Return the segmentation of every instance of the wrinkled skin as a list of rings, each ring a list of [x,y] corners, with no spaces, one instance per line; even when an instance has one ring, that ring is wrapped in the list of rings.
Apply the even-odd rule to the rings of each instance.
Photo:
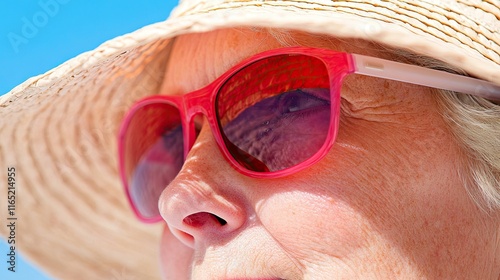
[[[431,93],[427,88],[373,78],[351,76],[343,85],[341,122],[336,144],[325,158],[310,168],[290,176],[277,179],[255,179],[247,177],[234,170],[221,154],[207,124],[203,125],[202,130],[180,174],[163,192],[159,202],[160,211],[166,223],[161,245],[161,265],[164,279],[274,279],[500,279],[499,216],[496,212],[486,214],[472,201],[458,176],[463,169],[462,153],[442,117]],[[204,86],[248,56],[282,46],[274,38],[264,33],[236,30],[225,30],[208,33],[182,36],[176,41],[161,93],[176,95],[187,93]],[[379,53],[367,43],[315,39],[303,34],[295,34],[294,41],[299,44],[391,58],[387,53]]]

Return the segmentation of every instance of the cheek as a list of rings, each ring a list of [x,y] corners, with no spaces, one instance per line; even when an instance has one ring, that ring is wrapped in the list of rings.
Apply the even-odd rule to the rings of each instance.
[[[160,243],[160,263],[163,279],[173,279],[177,280],[188,279],[191,272],[191,262],[193,254],[193,250],[183,244],[176,238],[172,235],[168,227],[165,226]]]
[[[453,147],[415,141],[405,141],[405,133],[399,136],[395,134],[353,138],[368,140],[365,145],[360,144],[344,133],[338,143],[320,163],[287,179],[275,180],[269,190],[256,205],[256,209],[263,225],[287,251],[298,259],[311,262],[329,258],[358,260],[357,264],[374,261],[377,254],[384,263],[389,263],[389,254],[396,256],[401,254],[424,267],[432,267],[443,261],[452,261],[466,251],[467,236],[477,246],[476,234],[469,235],[465,234],[479,228],[474,218],[478,213],[458,178],[453,155],[458,152]],[[387,139],[397,138],[399,144],[395,145]],[[358,258],[362,254],[366,255],[363,262]],[[369,128],[363,131],[369,136]]]
[[[354,253],[360,248],[366,247],[367,236],[360,218],[349,206],[337,197],[335,186],[330,186],[329,192],[323,192],[320,188],[307,190],[303,187],[293,190],[276,193],[261,201],[256,205],[256,209],[263,225],[284,248],[288,252],[298,259],[308,262],[314,262],[325,258],[345,258]],[[311,179],[312,186],[316,183]]]

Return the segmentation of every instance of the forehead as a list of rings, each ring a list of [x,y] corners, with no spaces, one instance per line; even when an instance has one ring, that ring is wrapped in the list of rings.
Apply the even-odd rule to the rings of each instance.
[[[205,33],[184,35],[177,38],[171,51],[162,92],[169,94],[180,94],[194,90],[202,87],[222,74],[232,66],[247,57],[265,50],[276,48],[280,46],[267,32],[247,30],[226,29]]]
[[[210,32],[184,35],[177,38],[171,51],[160,94],[165,95],[182,95],[204,87],[238,63],[251,56],[267,50],[288,46],[302,46],[331,49],[339,51],[355,53],[393,60],[398,60],[398,56],[395,51],[383,46],[360,40],[336,39],[331,37],[306,33],[281,30],[280,31],[263,29],[224,29]],[[415,91],[422,92],[430,89],[419,89],[414,85],[355,75],[348,77],[342,86],[342,98],[357,107],[393,107],[402,101],[413,104],[412,107],[422,107],[422,99],[428,99],[429,95],[414,94]]]
[[[203,87],[224,73],[230,68],[249,56],[268,50],[286,46],[307,46],[321,48],[326,48],[367,54],[367,50],[373,50],[369,42],[354,42],[347,40],[340,41],[329,37],[311,34],[289,31],[282,31],[259,29],[224,29],[205,33],[189,34],[178,37],[171,52],[165,78],[162,87],[162,94],[173,95],[189,92]]]

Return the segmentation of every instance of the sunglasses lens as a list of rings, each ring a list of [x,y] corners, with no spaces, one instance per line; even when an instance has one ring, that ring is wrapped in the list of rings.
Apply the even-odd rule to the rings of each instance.
[[[216,105],[220,128],[227,148],[235,160],[248,170],[259,172],[275,172],[298,165],[314,156],[325,143],[330,126],[331,105],[329,76],[325,64],[319,59],[304,55],[279,55],[260,60],[247,66],[235,74],[222,86],[217,97]]]
[[[129,195],[133,205],[140,216],[145,219],[151,219],[159,216],[158,203],[161,192],[175,177],[179,172],[184,161],[183,134],[179,112],[176,107],[164,103],[146,104],[136,110],[131,118],[124,137],[124,163]]]

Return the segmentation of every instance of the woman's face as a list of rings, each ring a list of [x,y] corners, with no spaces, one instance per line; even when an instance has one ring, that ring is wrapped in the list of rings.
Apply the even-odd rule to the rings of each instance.
[[[498,216],[484,213],[473,203],[459,178],[462,164],[461,151],[449,132],[429,89],[375,78],[352,76],[343,84],[341,121],[336,143],[327,156],[312,167],[290,176],[277,179],[255,179],[247,177],[234,170],[221,154],[207,124],[205,124],[179,175],[163,192],[159,202],[160,211],[167,224],[161,242],[161,265],[164,277],[170,279],[362,279],[370,278],[391,279],[435,278],[494,279],[499,276]],[[183,36],[176,41],[162,89],[162,94],[181,95],[205,86],[243,59],[260,52],[283,46],[270,35],[251,31],[225,30],[209,33]],[[295,34],[289,42],[377,56],[383,56],[366,44],[327,40]]]

